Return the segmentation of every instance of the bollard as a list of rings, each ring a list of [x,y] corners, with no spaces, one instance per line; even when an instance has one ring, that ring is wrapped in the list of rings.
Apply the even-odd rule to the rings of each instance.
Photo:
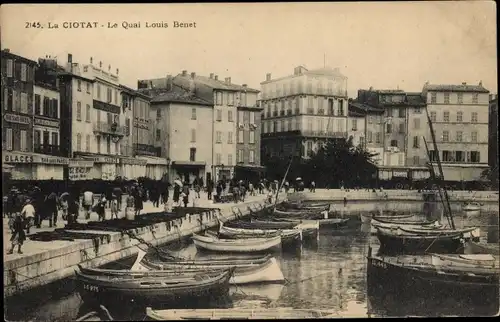
[[[487,234],[487,243],[498,243],[499,241],[499,214],[497,213],[491,213],[489,217],[489,224]]]

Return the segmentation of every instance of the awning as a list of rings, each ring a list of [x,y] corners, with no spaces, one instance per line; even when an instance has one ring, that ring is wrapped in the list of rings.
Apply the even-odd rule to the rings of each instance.
[[[235,169],[240,169],[250,171],[263,172],[267,169],[263,166],[252,164],[239,164],[235,166]]]
[[[206,162],[202,161],[174,161],[172,162],[172,166],[173,168],[178,167],[176,168],[183,167],[188,167],[201,168],[206,166]]]
[[[136,158],[140,159],[145,160],[147,161],[147,165],[163,165],[167,166],[168,164],[166,159],[165,158],[150,156],[139,156]]]

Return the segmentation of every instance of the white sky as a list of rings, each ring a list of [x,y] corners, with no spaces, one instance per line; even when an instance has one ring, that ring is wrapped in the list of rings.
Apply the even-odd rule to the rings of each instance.
[[[454,84],[482,82],[493,93],[497,93],[496,10],[494,1],[459,2],[315,3],[192,4],[48,5],[2,5],[0,15],[2,48],[9,48],[12,52],[35,60],[46,55],[57,56],[58,63],[65,63],[68,53],[73,53],[73,62],[88,63],[91,55],[96,63],[101,60],[106,68],[110,63],[113,71],[120,68],[120,83],[136,89],[138,79],[155,78],[187,70],[201,75],[218,74],[220,79],[231,76],[232,82],[260,89],[260,83],[269,71],[275,78],[291,74],[294,67],[302,64],[311,69],[323,67],[325,54],[327,66],[338,67],[348,78],[348,93],[353,98],[359,88],[392,89],[398,88],[410,91],[420,91],[425,82]],[[101,25],[110,22],[141,22],[142,29],[62,29],[63,21],[97,21]],[[174,29],[172,25],[174,20],[197,23],[197,29]],[[169,22],[169,29],[145,29],[145,22]],[[45,29],[25,29],[26,21],[43,23]],[[60,29],[47,30],[47,22],[59,23]]]

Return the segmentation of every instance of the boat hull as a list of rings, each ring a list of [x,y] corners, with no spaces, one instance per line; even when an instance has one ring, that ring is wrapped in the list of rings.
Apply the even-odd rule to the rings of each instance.
[[[302,241],[302,230],[298,229],[276,230],[245,229],[243,228],[234,228],[226,227],[222,225],[219,229],[219,236],[230,239],[258,238],[272,237],[277,235],[281,235],[282,245],[285,246],[294,245]]]
[[[385,233],[379,228],[376,235],[380,243],[380,251],[384,253],[405,254],[415,254],[431,252],[438,253],[463,254],[464,250],[464,245],[463,240],[459,234],[447,236],[431,236],[409,235],[398,235],[394,233]]]
[[[395,222],[394,223],[380,222],[374,219],[373,218],[371,222],[371,226],[370,230],[371,234],[376,234],[377,232],[377,227],[388,228],[386,229],[400,227],[404,229],[427,229],[429,230],[438,228],[443,226],[441,226],[438,222],[419,224],[410,223],[412,224],[407,224],[403,222],[399,223]]]
[[[195,245],[198,249],[217,252],[244,253],[263,252],[270,251],[275,248],[279,248],[281,245],[281,236],[278,236],[270,238],[258,238],[238,240],[222,240],[214,237],[202,236],[194,234],[192,238]]]

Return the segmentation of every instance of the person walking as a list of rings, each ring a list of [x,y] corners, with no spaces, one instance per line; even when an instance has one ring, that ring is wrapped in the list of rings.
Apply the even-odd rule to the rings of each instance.
[[[212,200],[213,184],[212,178],[211,180],[210,178],[207,182],[207,196],[208,200]]]
[[[21,248],[23,244],[26,239],[26,235],[24,231],[24,219],[21,213],[15,212],[11,217],[9,221],[9,226],[11,230],[12,235],[10,239],[11,244],[11,248],[7,254],[13,254],[14,249],[17,244],[18,248],[18,253],[23,254]]]
[[[27,235],[30,231],[30,228],[34,226],[35,222],[35,209],[32,203],[31,199],[27,199],[26,202],[21,211],[21,217],[24,218]]]
[[[116,195],[114,193],[112,196],[111,204],[110,202],[111,208],[111,218],[112,220],[114,216],[117,220],[118,218],[118,200]]]
[[[315,181],[312,181],[311,183],[310,190],[311,192],[315,192],[316,185]]]
[[[136,213],[135,217],[139,216],[140,213],[143,208],[143,193],[144,193],[140,186],[137,184],[136,184],[133,191],[134,203],[135,203],[134,206]]]
[[[107,200],[104,194],[102,194],[95,207],[94,208],[95,211],[98,215],[98,217],[100,221],[104,221],[105,219],[105,211]]]
[[[85,192],[84,190],[82,204],[85,214],[85,219],[88,220],[90,219],[90,215],[92,211],[94,196],[93,192],[88,189]]]
[[[80,205],[78,201],[79,198],[76,198],[72,196],[69,196],[67,201],[68,203],[68,208],[67,213],[68,211],[67,221],[68,225],[74,224],[78,223],[77,219],[79,215]]]
[[[174,184],[173,198],[174,206],[179,206],[179,202],[181,193],[181,184],[180,180],[176,180]]]
[[[117,187],[113,188],[113,193],[116,197],[117,201],[117,207],[118,211],[121,211],[123,209],[122,206],[123,191],[119,186],[115,186]]]
[[[188,207],[187,206],[189,202],[189,186],[186,182],[182,190],[182,200],[184,204],[184,207]]]
[[[45,199],[45,210],[46,210],[48,214],[49,223],[49,227],[57,226],[58,212],[59,211],[58,204],[58,197],[56,192],[52,191]],[[40,228],[40,226],[37,227]]]

